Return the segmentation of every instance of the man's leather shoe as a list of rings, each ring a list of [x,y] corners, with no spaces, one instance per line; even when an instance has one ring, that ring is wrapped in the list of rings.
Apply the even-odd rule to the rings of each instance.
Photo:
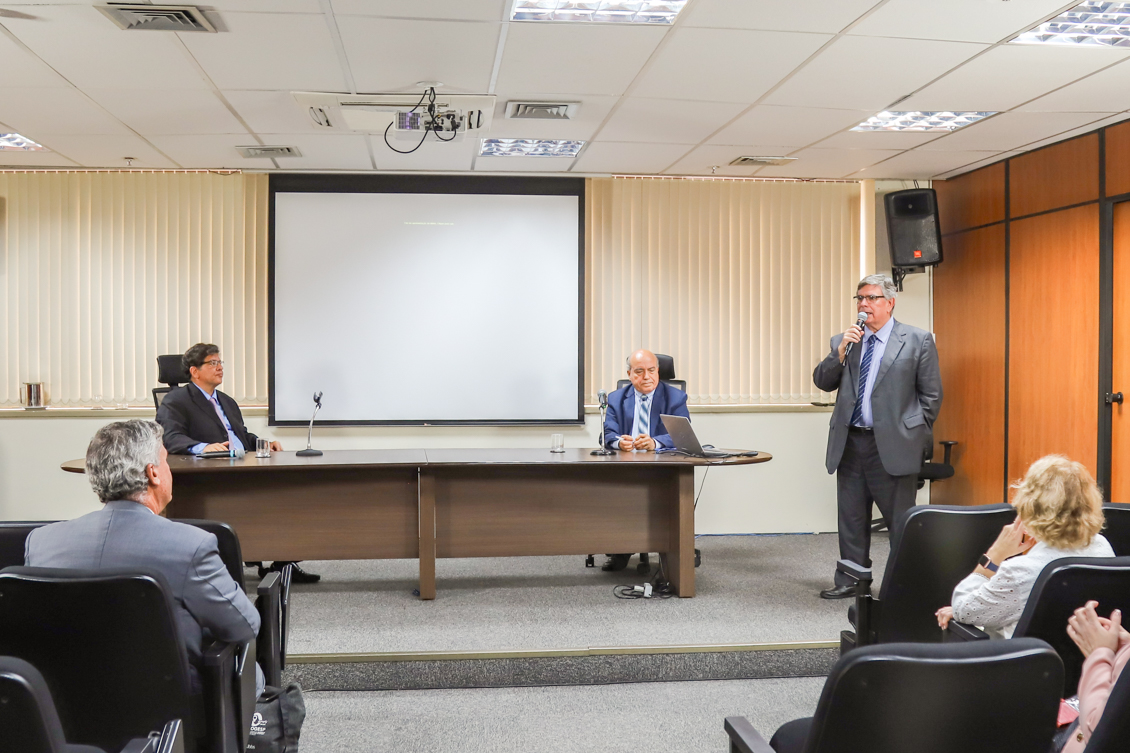
[[[851,598],[856,596],[856,587],[853,585],[841,585],[820,591],[820,597],[824,599],[836,599]]]
[[[302,569],[297,562],[277,561],[272,563],[270,570],[275,571],[281,571],[286,565],[292,565],[291,580],[292,583],[310,584],[320,582],[321,575],[308,572]]]
[[[626,554],[611,554],[602,566],[602,571],[611,572],[623,571],[627,566],[632,555],[630,553]]]

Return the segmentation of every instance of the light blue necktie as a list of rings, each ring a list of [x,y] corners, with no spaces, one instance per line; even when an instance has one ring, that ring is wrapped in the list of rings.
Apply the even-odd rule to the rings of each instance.
[[[214,394],[208,399],[213,405],[218,417],[224,426],[229,438],[229,449],[234,450],[245,450],[242,443],[234,433],[221,408]]]
[[[650,406],[649,401],[650,395],[641,395],[639,399],[639,403],[637,419],[637,434],[641,433],[650,435]]]
[[[864,353],[860,365],[858,385],[857,400],[849,425],[858,426],[862,425],[862,407],[871,365],[873,348],[876,336],[873,334],[868,336]]]

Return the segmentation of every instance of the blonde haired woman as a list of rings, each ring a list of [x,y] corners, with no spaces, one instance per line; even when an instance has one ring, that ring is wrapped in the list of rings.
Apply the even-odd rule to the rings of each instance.
[[[1063,557],[1114,557],[1114,551],[1099,532],[1103,526],[1102,496],[1094,480],[1083,465],[1059,455],[1050,455],[1033,462],[1024,479],[1012,486],[1016,491],[1012,503],[1017,512],[1017,520],[1003,528],[997,539],[981,559],[976,569],[955,587],[951,605],[937,611],[938,624],[944,629],[951,618],[981,627],[993,638],[1011,638],[1035,582],[1046,564]]]

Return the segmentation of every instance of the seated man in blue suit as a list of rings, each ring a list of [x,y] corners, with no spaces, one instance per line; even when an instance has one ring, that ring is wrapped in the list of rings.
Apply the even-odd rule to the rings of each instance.
[[[614,391],[609,397],[605,424],[604,445],[611,449],[642,452],[673,448],[673,442],[662,422],[661,415],[676,415],[688,418],[687,395],[681,390],[660,381],[658,360],[652,351],[640,349],[627,358],[627,370],[631,385]],[[601,568],[606,571],[622,571],[630,561],[631,554],[613,554]]]

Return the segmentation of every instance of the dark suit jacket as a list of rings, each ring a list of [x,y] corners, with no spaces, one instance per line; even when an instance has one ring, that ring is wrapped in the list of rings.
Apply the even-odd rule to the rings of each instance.
[[[932,427],[942,403],[942,388],[937,353],[932,336],[923,330],[901,323],[895,320],[872,390],[872,410],[875,439],[884,469],[893,476],[918,474],[925,459],[931,458],[933,453]],[[826,462],[828,473],[837,471],[846,444],[850,421],[857,399],[859,369],[862,347],[854,347],[843,366],[838,361],[838,347],[843,337],[842,333],[831,338],[829,355],[816,366],[813,375],[814,384],[823,391],[838,391],[830,425]]]
[[[245,642],[257,635],[260,625],[259,614],[248,598],[231,577],[220,557],[215,535],[190,525],[174,522],[155,514],[136,501],[110,501],[100,510],[72,520],[52,524],[33,530],[25,542],[25,565],[36,567],[91,569],[137,567],[160,572],[170,587],[178,628],[187,649],[194,685],[198,687],[204,639],[209,636],[227,642]]]
[[[156,414],[156,421],[164,428],[164,445],[170,454],[188,454],[190,448],[199,443],[216,443],[228,441],[227,431],[212,405],[196,385],[191,383],[174,389],[166,395]],[[245,450],[254,452],[257,436],[247,431],[239,407],[233,399],[218,390],[215,394],[236,435],[244,445]]]
[[[661,381],[652,394],[652,405],[649,416],[649,435],[656,441],[657,447],[668,448],[673,447],[673,443],[660,418],[662,414],[683,416],[689,419],[686,393]],[[616,449],[620,436],[631,433],[635,418],[635,391],[632,384],[615,391],[609,396],[606,415],[604,441],[607,447]]]

